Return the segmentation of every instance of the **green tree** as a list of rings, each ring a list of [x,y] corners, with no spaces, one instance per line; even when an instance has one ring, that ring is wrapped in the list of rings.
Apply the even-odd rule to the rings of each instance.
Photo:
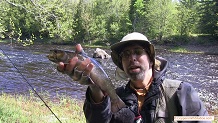
[[[77,1],[73,2],[71,2],[68,0],[61,0],[63,1],[57,0],[49,0],[51,1],[43,0],[39,0],[41,1],[36,1],[36,3],[34,3],[35,7],[35,16],[40,23],[42,27],[40,31],[43,36],[43,37],[54,38],[57,40],[66,40],[73,39],[73,37],[75,33],[72,27],[74,26],[74,19],[73,19],[76,13],[76,6],[78,3]]]
[[[39,31],[38,24],[34,19],[34,15],[32,11],[25,7],[26,6],[28,6],[32,3],[29,1],[25,1],[15,0],[14,3],[6,0],[1,2],[2,7],[1,7],[3,12],[1,12],[1,15],[5,18],[1,18],[2,22],[1,20],[2,25],[4,25],[4,32],[1,33],[5,36],[2,37],[8,37],[11,39],[24,43],[25,45],[29,43],[32,44],[32,40],[33,40],[35,39],[35,35],[39,34],[38,29]],[[30,39],[31,39],[31,40],[27,40]]]
[[[163,40],[161,39],[169,37],[172,35],[188,36],[193,33],[201,33],[217,35],[217,6],[218,4],[216,0],[206,0],[202,1],[196,0],[180,0],[177,4],[171,0],[74,0],[73,2],[69,0],[12,0],[2,0],[0,3],[1,10],[0,15],[0,38],[8,38],[25,43],[30,43],[37,38],[45,38],[54,40],[56,42],[61,41],[73,41],[77,43],[87,43],[104,44],[106,43],[111,44],[117,42],[126,34],[133,31],[137,31],[143,33],[150,39]]]
[[[129,19],[127,14],[129,10],[129,1],[125,0],[121,0],[117,1],[118,0],[112,0],[109,5],[110,11],[109,9],[110,13],[108,16],[109,16],[106,21],[106,32],[107,42],[105,43],[109,43],[111,44],[119,41],[125,34],[129,32],[130,28],[131,28]]]
[[[188,36],[192,33],[196,31],[196,27],[198,23],[199,18],[198,15],[197,11],[198,5],[198,0],[180,0],[180,1],[177,8],[179,12],[178,11],[178,16],[177,21],[179,22],[177,28],[178,26],[178,32],[179,32],[181,36]]]
[[[147,22],[147,32],[149,37],[154,38],[160,41],[161,41],[163,37],[166,37],[175,33],[176,23],[175,17],[176,17],[177,12],[175,8],[175,4],[170,0],[155,0],[153,1],[147,1],[146,4],[146,14],[145,14]]]
[[[129,13],[129,18],[132,24],[132,29],[133,31],[144,32],[147,26],[147,25],[145,17],[145,2],[142,0],[131,0],[130,8]]]
[[[213,36],[218,36],[218,10],[217,5],[218,7],[218,1],[216,0],[203,0],[205,1],[200,1],[201,5],[200,3],[199,11],[200,19],[199,25],[199,29],[201,33],[215,35]]]
[[[80,1],[76,8],[77,11],[74,17],[74,26],[73,28],[75,32],[74,37],[74,42],[81,42],[85,40],[84,37],[86,33],[86,32],[83,22],[84,21],[82,17],[83,11],[85,7],[84,3],[85,4],[84,0],[80,0]]]

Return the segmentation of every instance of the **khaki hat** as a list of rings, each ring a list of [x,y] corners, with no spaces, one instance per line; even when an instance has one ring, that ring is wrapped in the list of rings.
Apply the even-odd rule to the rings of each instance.
[[[154,65],[155,57],[155,52],[154,47],[151,43],[150,40],[149,42],[146,36],[142,34],[137,32],[132,32],[134,33],[130,33],[123,37],[121,41],[116,43],[111,46],[111,52],[112,50],[111,55],[112,59],[116,66],[117,65],[122,71],[123,69],[121,59],[119,54],[121,53],[123,49],[127,46],[129,46],[136,43],[137,44],[139,44],[145,48],[148,52],[148,54],[150,58],[151,62],[153,62]]]

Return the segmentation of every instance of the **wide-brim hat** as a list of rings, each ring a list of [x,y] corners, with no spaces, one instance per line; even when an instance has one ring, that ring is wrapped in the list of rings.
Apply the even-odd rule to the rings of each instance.
[[[154,47],[149,40],[148,40],[146,36],[142,34],[137,32],[132,32],[134,33],[130,33],[123,37],[121,41],[116,43],[111,46],[111,52],[112,50],[111,55],[112,59],[115,64],[116,65],[122,70],[123,70],[120,54],[125,47],[128,46],[129,46],[133,44],[140,44],[140,46],[142,46],[147,52],[151,61],[151,63],[152,61],[154,66],[155,56],[155,51]]]

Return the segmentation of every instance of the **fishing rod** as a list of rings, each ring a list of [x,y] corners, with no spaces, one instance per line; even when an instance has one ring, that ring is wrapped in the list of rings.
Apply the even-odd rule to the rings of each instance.
[[[63,123],[61,121],[57,116],[47,104],[43,99],[34,88],[29,82],[27,78],[22,74],[12,61],[2,48],[0,46],[1,52],[2,50],[3,55],[5,55],[9,61],[10,61],[13,66],[21,76],[31,88],[40,99],[44,104],[50,111],[60,123]]]

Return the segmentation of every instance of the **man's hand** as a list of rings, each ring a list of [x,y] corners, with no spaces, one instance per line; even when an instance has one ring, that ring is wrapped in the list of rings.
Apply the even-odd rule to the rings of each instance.
[[[89,76],[94,66],[94,65],[89,58],[87,58],[83,61],[79,60],[78,57],[73,57],[69,62],[68,64],[64,64],[63,62],[59,62],[57,68],[58,71],[69,75],[74,81],[78,81],[81,84],[85,85],[89,85],[91,91],[90,95],[92,99],[95,103],[99,103],[100,102],[104,99],[104,95],[103,93],[98,86],[95,85],[93,81],[89,78]],[[82,46],[79,44],[75,46],[75,50],[77,53],[81,53],[83,50]]]
[[[87,58],[83,61],[79,60],[78,57],[73,57],[69,62],[68,64],[64,64],[63,62],[59,62],[58,67],[57,65],[57,70],[60,72],[67,74],[75,81],[77,81],[81,84],[85,84],[85,85],[89,84],[93,84],[92,83],[88,76],[90,75],[92,68],[93,70],[94,65],[92,64],[90,59],[88,58]],[[82,52],[83,49],[81,45],[79,44],[75,46],[75,52],[79,53]]]
[[[112,122],[109,123],[134,123],[135,118],[135,114],[128,108],[122,108],[122,109],[114,114],[113,113]]]

